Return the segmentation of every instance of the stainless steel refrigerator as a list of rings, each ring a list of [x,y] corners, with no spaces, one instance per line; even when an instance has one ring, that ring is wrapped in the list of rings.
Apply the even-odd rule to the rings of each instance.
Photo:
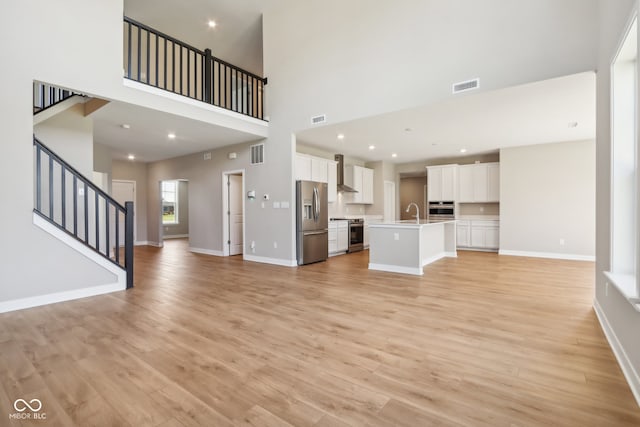
[[[298,265],[307,264],[326,260],[328,256],[328,211],[327,184],[318,182],[308,181],[296,181],[296,201],[297,213],[296,217],[297,233],[297,261]]]

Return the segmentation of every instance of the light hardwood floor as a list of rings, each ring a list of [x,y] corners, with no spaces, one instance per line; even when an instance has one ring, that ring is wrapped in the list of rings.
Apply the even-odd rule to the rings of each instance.
[[[640,426],[640,413],[592,310],[594,270],[592,263],[506,257],[485,253],[461,252],[458,259],[444,259],[427,267],[424,278],[367,271],[368,252],[332,258],[327,262],[294,269],[188,253],[185,240],[173,240],[163,248],[136,247],[136,286],[133,290],[0,315],[0,425],[85,426],[214,426],[237,425],[270,426],[434,426]],[[7,419],[15,399],[41,399],[47,421],[19,422]]]

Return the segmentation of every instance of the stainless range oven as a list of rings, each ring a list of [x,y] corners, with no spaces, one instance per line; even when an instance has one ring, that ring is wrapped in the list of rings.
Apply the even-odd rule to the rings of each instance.
[[[440,220],[455,219],[455,202],[451,201],[440,201],[438,202],[429,202],[428,207],[428,218],[434,220]]]
[[[348,253],[360,251],[364,250],[364,220],[361,218],[357,219],[349,219],[349,238]]]

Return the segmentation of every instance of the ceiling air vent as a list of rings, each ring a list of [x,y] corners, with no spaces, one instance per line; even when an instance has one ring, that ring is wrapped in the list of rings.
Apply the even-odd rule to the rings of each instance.
[[[264,144],[262,143],[263,144],[252,145],[250,148],[251,161],[251,165],[263,164],[264,162]]]
[[[325,123],[327,121],[326,114],[322,114],[317,116],[311,117],[311,124],[314,125]]]
[[[452,94],[453,93],[454,94],[462,92],[471,90],[476,89],[479,87],[479,78],[474,79],[466,81],[453,84]]]

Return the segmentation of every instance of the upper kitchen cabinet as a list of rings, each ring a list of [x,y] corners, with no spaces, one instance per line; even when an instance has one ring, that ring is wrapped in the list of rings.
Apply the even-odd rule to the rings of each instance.
[[[499,163],[480,163],[474,164],[459,166],[458,171],[458,202],[465,203],[499,202]]]
[[[337,199],[337,167],[335,161],[299,153],[297,153],[295,159],[295,179],[328,183],[328,202],[335,202]]]
[[[428,190],[427,197],[429,201],[456,201],[457,185],[458,165],[443,165],[441,166],[433,166],[427,167],[427,184]]]
[[[373,192],[374,170],[355,165],[350,165],[345,167],[345,177],[344,175],[345,184],[351,187],[357,191],[356,193],[351,193],[351,200],[347,203],[360,204],[373,204]]]
[[[304,155],[300,154],[296,154],[295,165],[295,180],[301,180],[310,181],[312,175],[311,168],[312,166],[311,157]]]
[[[318,182],[328,182],[328,161],[325,159],[315,157],[311,157],[311,180]]]

